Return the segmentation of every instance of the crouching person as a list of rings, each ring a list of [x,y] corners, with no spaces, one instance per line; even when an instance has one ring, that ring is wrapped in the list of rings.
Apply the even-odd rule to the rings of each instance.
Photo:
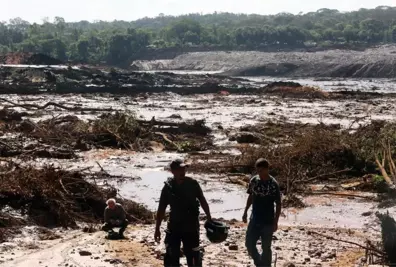
[[[113,228],[118,227],[120,228],[119,233],[119,238],[124,238],[124,232],[126,229],[128,224],[128,220],[126,218],[126,213],[124,209],[121,205],[122,204],[116,203],[116,199],[110,199],[106,202],[107,206],[104,212],[104,225],[102,226],[102,230],[108,232],[113,230]]]

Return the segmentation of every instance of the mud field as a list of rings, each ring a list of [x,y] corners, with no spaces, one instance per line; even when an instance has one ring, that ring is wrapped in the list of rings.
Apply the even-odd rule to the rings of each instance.
[[[375,212],[396,214],[395,201],[380,189],[378,178],[381,174],[370,153],[378,148],[383,140],[394,142],[396,103],[391,82],[382,80],[362,81],[355,80],[333,81],[300,80],[277,83],[270,79],[256,77],[249,80],[204,74],[129,73],[103,72],[96,70],[48,70],[3,69],[3,92],[15,89],[22,93],[24,84],[28,93],[0,95],[0,144],[2,185],[0,195],[0,266],[14,267],[43,266],[105,267],[110,266],[161,266],[165,246],[154,242],[154,215],[163,183],[169,175],[166,167],[173,158],[183,158],[191,163],[190,175],[200,181],[214,217],[228,222],[231,228],[228,240],[222,244],[210,244],[202,228],[202,246],[204,251],[204,266],[253,266],[244,246],[245,225],[241,220],[247,196],[245,192],[255,158],[261,156],[269,158],[281,186],[285,201],[279,229],[274,235],[273,252],[274,266],[372,266],[383,263],[381,224]],[[105,199],[113,195],[127,206],[133,222],[126,232],[127,240],[107,241],[104,233],[97,230]],[[63,86],[71,82],[75,85],[72,89]],[[121,91],[121,83],[131,85]],[[59,79],[63,79],[61,92],[59,88]],[[119,90],[112,94],[115,84]]]

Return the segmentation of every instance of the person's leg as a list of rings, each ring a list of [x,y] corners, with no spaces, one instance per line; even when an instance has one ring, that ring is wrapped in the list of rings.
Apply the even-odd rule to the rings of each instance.
[[[199,229],[195,230],[197,231],[183,233],[182,237],[184,254],[185,254],[187,261],[188,266],[191,267],[202,267],[202,257],[200,249],[200,242]]]
[[[129,222],[127,222],[129,221],[125,219],[122,223],[121,223],[119,232],[120,238],[122,238],[125,236],[123,235],[127,227]]]
[[[112,230],[113,230],[113,225],[109,223],[104,223],[102,226],[102,230],[106,232],[108,232]]]
[[[166,233],[166,236],[164,241],[166,249],[166,251],[164,259],[164,266],[167,267],[179,267],[180,265],[180,256],[181,238],[180,234],[173,232],[170,232],[170,231]]]
[[[262,265],[264,267],[271,267],[272,261],[272,251],[271,247],[272,243],[273,229],[272,225],[270,225],[262,228],[261,234],[261,238],[262,244],[261,243],[262,249],[262,253],[261,257]]]
[[[248,253],[251,257],[253,260],[255,265],[257,266],[261,266],[261,257],[258,251],[257,246],[257,241],[259,240],[260,236],[260,228],[252,221],[250,221],[248,227],[246,234],[246,239],[245,243]]]

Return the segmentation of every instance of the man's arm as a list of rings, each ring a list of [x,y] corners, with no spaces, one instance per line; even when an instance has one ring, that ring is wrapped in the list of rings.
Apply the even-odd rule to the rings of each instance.
[[[278,227],[277,228],[279,220],[281,213],[282,205],[280,189],[278,183],[276,186],[276,196],[275,200],[276,206],[276,212],[274,220],[275,220],[274,223],[276,231]]]
[[[126,219],[126,214],[127,214],[123,206],[120,206],[121,210],[121,216],[120,220],[123,221],[127,220]]]
[[[245,211],[244,210],[244,215],[246,214],[247,216],[247,213],[252,204],[253,200],[253,196],[250,194],[249,194],[246,204]]]
[[[246,204],[244,213],[242,218],[245,223],[247,222],[247,213],[253,202],[253,194],[252,196],[253,190],[252,191],[253,183],[253,179],[255,178],[252,178],[252,179],[249,183],[247,191],[248,197]]]
[[[198,182],[197,183],[198,197],[199,203],[200,201],[201,206],[205,213],[208,221],[212,220],[212,219],[209,206],[201,188]]]
[[[281,201],[280,201],[276,203],[276,213],[275,218],[277,224],[278,222],[281,214],[281,210],[282,206]]]
[[[249,209],[252,204],[253,200],[252,194],[249,194],[246,205],[244,213],[242,217],[242,221],[245,223],[247,223],[247,215],[248,217],[247,213]]]
[[[164,187],[162,190],[158,207],[156,219],[156,231],[159,231],[161,224],[164,219],[166,210],[168,204],[166,192],[166,188]]]
[[[104,222],[106,223],[110,223],[110,218],[108,209],[106,208],[104,212]]]

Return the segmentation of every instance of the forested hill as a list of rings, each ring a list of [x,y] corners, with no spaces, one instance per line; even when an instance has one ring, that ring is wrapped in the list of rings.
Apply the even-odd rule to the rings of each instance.
[[[40,24],[32,24],[20,18],[13,19],[8,22],[0,23],[0,53],[17,51],[32,52],[38,52],[53,56],[65,61],[69,60],[79,62],[97,63],[105,61],[110,64],[128,64],[132,60],[149,50],[157,48],[200,47],[226,47],[230,49],[259,49],[267,47],[292,48],[308,46],[316,46],[331,47],[338,44],[361,45],[370,45],[382,43],[396,43],[396,7],[389,7],[381,6],[374,9],[362,9],[352,12],[340,12],[336,10],[324,9],[309,13],[296,15],[285,13],[274,15],[253,15],[222,13],[217,13],[205,15],[195,14],[174,17],[161,14],[155,18],[145,18],[130,22],[122,21],[105,22],[99,21],[91,23],[86,21],[74,22],[67,22],[62,18],[56,17],[52,22],[45,20]]]

